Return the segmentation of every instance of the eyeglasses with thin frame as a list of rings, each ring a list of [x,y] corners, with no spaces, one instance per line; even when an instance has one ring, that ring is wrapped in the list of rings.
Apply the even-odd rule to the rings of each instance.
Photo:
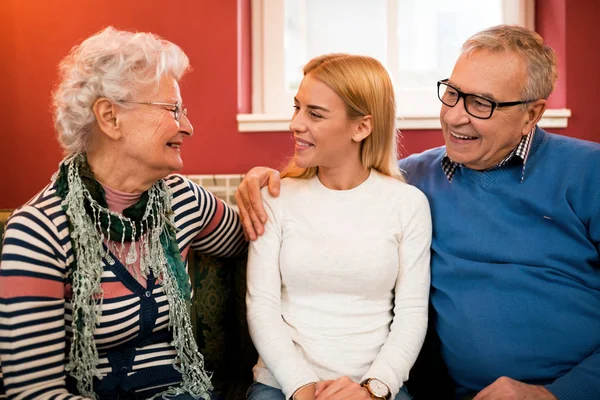
[[[449,107],[454,107],[462,97],[464,100],[464,106],[467,113],[476,118],[481,119],[490,119],[495,109],[502,107],[508,107],[517,105],[530,103],[535,100],[526,100],[507,102],[496,102],[481,96],[463,92],[448,83],[448,79],[437,81],[438,91],[438,98],[443,104]]]
[[[182,108],[182,104],[180,102],[176,103],[152,102],[127,101],[122,100],[118,102],[125,103],[137,104],[148,105],[154,105],[161,106],[166,108],[173,113],[175,120],[179,122],[182,114],[187,117],[187,108]]]

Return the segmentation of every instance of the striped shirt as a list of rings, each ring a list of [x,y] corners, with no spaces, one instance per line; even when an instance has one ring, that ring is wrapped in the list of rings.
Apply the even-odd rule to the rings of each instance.
[[[74,260],[67,218],[60,204],[61,200],[56,194],[54,184],[50,184],[27,204],[16,211],[7,223],[0,267],[0,359],[5,396],[0,386],[0,397],[36,399],[76,399],[73,381],[65,372],[71,331],[72,312],[70,288],[67,276]],[[113,397],[115,388],[126,391],[137,391],[142,395],[160,391],[181,381],[181,376],[172,366],[177,350],[171,345],[172,337],[169,328],[169,307],[162,285],[152,277],[148,277],[144,286],[128,271],[114,254],[103,259],[104,270],[101,279],[104,298],[101,306],[102,314],[94,334],[99,355],[98,369],[103,378],[95,381],[94,390],[107,398]],[[166,180],[173,196],[172,205],[178,230],[176,237],[182,256],[191,248],[216,256],[230,256],[243,253],[247,249],[238,214],[209,192],[179,175],[171,175]]]

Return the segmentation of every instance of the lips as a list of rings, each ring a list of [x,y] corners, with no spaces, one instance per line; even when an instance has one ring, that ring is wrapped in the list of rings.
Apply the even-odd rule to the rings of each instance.
[[[168,146],[172,148],[179,149],[182,143],[183,142],[171,142],[167,143],[167,147]]]
[[[474,140],[479,138],[471,136],[455,133],[457,132],[450,131],[451,136],[458,139],[463,140]]]
[[[309,147],[314,146],[314,144],[305,140],[295,137],[294,140],[297,146],[300,147],[306,148]]]

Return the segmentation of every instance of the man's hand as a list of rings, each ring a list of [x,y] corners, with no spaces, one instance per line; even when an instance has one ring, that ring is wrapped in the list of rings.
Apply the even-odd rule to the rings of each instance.
[[[333,381],[325,381],[317,383],[317,386],[315,392],[316,400],[371,400],[370,393],[363,387],[360,384],[353,381],[347,376],[344,376]]]
[[[267,216],[264,210],[260,190],[268,184],[270,194],[274,197],[279,196],[280,180],[280,176],[278,171],[265,167],[254,167],[245,176],[238,188],[235,195],[246,240],[256,240],[256,238],[264,233],[264,225],[267,220]]]
[[[478,393],[473,400],[550,400],[557,400],[557,398],[543,386],[526,384],[507,377],[501,377]]]

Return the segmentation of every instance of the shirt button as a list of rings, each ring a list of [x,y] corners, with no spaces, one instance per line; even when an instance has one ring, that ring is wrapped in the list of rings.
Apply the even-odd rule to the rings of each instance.
[[[145,293],[145,297],[149,298],[149,296],[150,298],[152,294],[151,291],[146,291]]]
[[[122,373],[128,372],[129,368],[126,366],[122,366],[121,368],[121,372],[124,372]]]

